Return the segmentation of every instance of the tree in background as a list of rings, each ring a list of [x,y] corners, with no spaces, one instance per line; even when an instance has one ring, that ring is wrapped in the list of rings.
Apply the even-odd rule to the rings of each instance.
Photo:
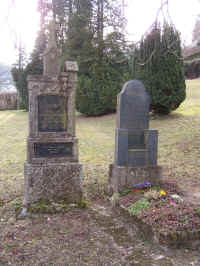
[[[43,54],[46,48],[47,42],[47,37],[44,30],[42,28],[39,32],[35,42],[35,45],[32,53],[30,57],[29,63],[27,65],[25,70],[27,75],[31,74],[34,75],[38,75],[43,73]]]
[[[85,39],[85,44],[77,50],[71,47],[71,50],[82,51],[77,57],[71,58],[74,60],[78,60],[80,67],[80,73],[77,94],[77,110],[82,113],[88,115],[100,115],[110,113],[116,111],[116,96],[120,91],[129,71],[128,66],[128,58],[126,55],[125,51],[126,44],[124,35],[122,31],[124,18],[122,17],[121,8],[119,5],[119,1],[114,0],[110,1],[106,0],[99,0],[95,1],[90,1],[91,15],[90,19],[85,24],[85,29],[89,38]],[[84,18],[84,7],[78,11],[81,12],[76,15]],[[73,23],[73,18],[72,20],[72,28],[76,33],[76,28]],[[79,45],[81,42],[77,42]]]
[[[41,29],[36,40],[34,49],[30,57],[29,61],[27,60],[25,56],[24,49],[20,49],[19,51],[18,62],[12,67],[11,71],[16,88],[18,92],[18,109],[23,109],[28,110],[28,86],[27,79],[28,75],[31,75],[42,74],[43,70],[43,55],[46,45],[47,39],[44,31],[42,30]]]
[[[186,95],[185,90],[184,68],[181,47],[180,35],[173,25],[166,23],[162,27],[158,24],[156,22],[150,32],[141,41],[135,52],[135,76],[143,81],[150,95],[151,101],[150,107],[153,112],[161,114],[167,114],[176,109],[184,100]]]
[[[127,78],[129,72],[128,65],[128,57],[126,51],[126,44],[123,32],[124,26],[124,18],[122,14],[122,9],[117,0],[38,0],[38,9],[41,15],[40,26],[40,31],[37,37],[34,50],[27,65],[22,67],[20,64],[15,65],[12,71],[17,88],[20,93],[20,100],[21,98],[20,108],[28,109],[28,101],[27,78],[28,74],[41,74],[43,67],[42,57],[46,46],[46,42],[49,33],[48,26],[52,18],[56,22],[57,28],[56,36],[58,46],[62,51],[62,69],[66,60],[74,60],[78,62],[80,71],[77,93],[77,109],[82,113],[88,115],[100,115],[116,111],[116,98],[117,94],[121,89],[123,83]]]
[[[91,0],[80,1],[76,0],[77,1],[73,1],[72,9],[68,13],[70,14],[69,19],[68,27],[66,33],[67,38],[63,46],[63,55],[62,60],[63,62],[67,60],[73,60],[77,61],[79,65],[79,69],[80,73],[87,74],[89,67],[93,61],[95,54],[95,50],[93,44],[93,36],[94,34],[92,26],[92,15],[93,9]]]
[[[196,21],[193,31],[192,37],[192,41],[193,45],[198,46],[200,46],[200,16],[198,16],[196,20]]]
[[[16,107],[19,109],[27,109],[28,99],[27,85],[26,78],[25,68],[27,63],[27,58],[25,50],[21,42],[20,43],[18,50],[18,59],[17,61],[12,68],[11,71],[12,76],[16,87],[18,96],[17,103],[18,106]]]
[[[42,28],[48,23],[49,19],[54,19],[59,27],[57,34],[58,44],[62,50],[62,62],[69,60],[74,60],[78,62],[79,66],[79,80],[77,92],[77,109],[82,113],[88,115],[100,115],[115,111],[116,107],[116,95],[121,89],[122,85],[125,80],[125,76],[128,72],[128,58],[123,48],[127,45],[122,31],[124,24],[124,18],[122,15],[122,10],[118,0],[68,0],[62,1],[54,0],[50,1],[46,0],[39,0]]]
[[[151,32],[144,38],[136,49],[133,49],[134,45],[128,47],[124,34],[124,28],[125,22],[123,9],[124,1],[122,0],[38,0],[38,9],[41,15],[40,31],[36,41],[35,48],[26,67],[21,67],[20,63],[20,55],[18,64],[13,70],[13,76],[16,84],[24,99],[22,106],[27,107],[28,96],[26,78],[28,74],[41,74],[43,69],[42,58],[49,32],[48,25],[52,19],[56,22],[57,28],[56,36],[58,46],[62,51],[62,69],[66,60],[74,60],[78,62],[79,66],[79,79],[77,93],[77,110],[82,113],[88,115],[100,115],[116,111],[116,96],[120,91],[124,82],[131,78],[138,78],[143,80],[151,96],[151,107],[154,112],[161,113],[168,113],[178,107],[185,97],[185,85],[183,73],[183,66],[180,43],[180,36],[172,24],[165,22],[162,29],[156,21]],[[168,5],[168,0],[166,0],[158,11],[163,11],[162,7]]]

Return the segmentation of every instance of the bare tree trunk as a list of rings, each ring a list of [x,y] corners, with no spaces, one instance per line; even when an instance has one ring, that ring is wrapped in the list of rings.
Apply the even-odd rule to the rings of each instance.
[[[18,63],[19,75],[19,82],[20,86],[22,86],[22,77],[23,63],[23,59],[22,50],[21,39],[19,43],[19,49],[18,47],[19,51]],[[18,110],[21,109],[22,101],[22,96],[23,96],[22,94],[23,88],[21,87],[18,89],[17,98],[17,108]]]
[[[98,52],[99,60],[101,60],[103,56],[104,42],[103,44],[104,27],[104,0],[98,0],[97,13],[97,30],[98,46]]]

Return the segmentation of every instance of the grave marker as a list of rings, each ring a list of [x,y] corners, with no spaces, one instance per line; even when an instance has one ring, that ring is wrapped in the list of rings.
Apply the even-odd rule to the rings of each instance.
[[[66,62],[65,67],[65,72],[60,72],[60,59],[54,36],[55,32],[51,32],[48,46],[44,56],[44,75],[32,75],[28,77],[29,101],[29,134],[27,142],[27,159],[24,170],[25,185],[24,200],[24,206],[28,206],[40,200],[47,200],[58,201],[63,200],[70,203],[80,203],[82,196],[82,165],[78,163],[78,140],[75,134],[75,99],[78,67],[76,62]]]
[[[110,166],[109,183],[113,191],[120,191],[137,183],[142,183],[148,181],[155,184],[159,182],[161,168],[157,166],[157,154],[158,134],[157,130],[149,130],[149,111],[150,99],[142,82],[137,80],[131,80],[125,84],[122,90],[118,96],[117,111],[117,123],[115,145],[115,162]]]

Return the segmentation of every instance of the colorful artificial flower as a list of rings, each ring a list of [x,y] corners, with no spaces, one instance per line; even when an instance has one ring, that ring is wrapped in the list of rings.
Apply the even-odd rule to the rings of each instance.
[[[166,195],[166,191],[162,190],[161,189],[160,193],[163,197],[164,196]]]
[[[132,187],[135,189],[142,189],[151,188],[151,183],[150,182],[147,182],[143,183],[136,184]]]

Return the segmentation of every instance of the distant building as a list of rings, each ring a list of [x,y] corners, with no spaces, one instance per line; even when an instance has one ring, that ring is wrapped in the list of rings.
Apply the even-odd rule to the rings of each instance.
[[[200,58],[200,46],[189,46],[191,47],[187,47],[183,49],[183,56],[185,60],[191,60],[195,59]]]

